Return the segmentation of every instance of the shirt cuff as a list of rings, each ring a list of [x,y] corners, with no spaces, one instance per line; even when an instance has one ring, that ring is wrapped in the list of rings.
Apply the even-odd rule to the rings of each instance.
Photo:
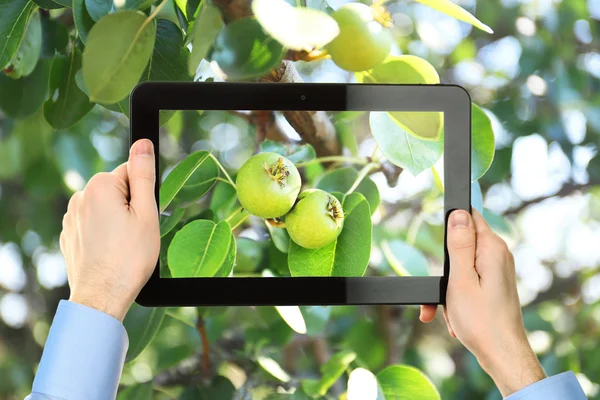
[[[528,386],[504,399],[507,400],[562,400],[566,399],[573,400],[587,400],[587,399],[577,379],[572,371],[568,371],[551,377],[546,378]]]
[[[51,327],[33,385],[33,392],[63,399],[110,400],[115,399],[128,345],[127,333],[122,323],[111,316],[95,309],[61,299]]]

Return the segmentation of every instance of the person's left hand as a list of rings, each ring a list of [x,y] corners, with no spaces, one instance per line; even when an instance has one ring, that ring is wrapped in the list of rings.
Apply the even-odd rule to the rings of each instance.
[[[72,196],[63,220],[63,230],[60,236],[60,247],[66,261],[69,285],[71,290],[70,300],[102,311],[122,321],[134,300],[151,275],[157,262],[160,246],[159,220],[154,191],[155,183],[155,161],[152,141],[145,139],[135,142],[131,149],[129,160],[110,173],[100,173],[93,176],[83,191],[77,192]]]

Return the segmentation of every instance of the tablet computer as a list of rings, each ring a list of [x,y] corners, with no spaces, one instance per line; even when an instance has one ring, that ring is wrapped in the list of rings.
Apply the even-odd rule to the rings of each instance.
[[[174,83],[150,82],[136,86],[131,97],[131,143],[145,137],[153,141],[156,154],[156,197],[161,219],[161,251],[154,273],[137,298],[137,303],[147,306],[242,305],[437,304],[444,304],[449,270],[445,231],[448,215],[454,209],[470,210],[471,116],[470,96],[462,87],[451,85],[318,84],[242,83]]]

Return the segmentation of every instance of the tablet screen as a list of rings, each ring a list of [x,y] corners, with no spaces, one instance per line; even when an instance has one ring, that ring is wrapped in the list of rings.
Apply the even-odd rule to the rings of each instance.
[[[281,277],[442,276],[444,260],[443,112],[332,111],[295,111],[169,110],[160,112],[164,122],[159,134],[160,217],[161,233],[160,276],[166,278],[253,277]]]

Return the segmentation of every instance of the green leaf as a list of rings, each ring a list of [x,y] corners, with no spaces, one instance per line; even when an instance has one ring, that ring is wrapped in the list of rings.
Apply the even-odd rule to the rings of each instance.
[[[167,216],[163,214],[160,215],[160,233],[161,237],[167,235],[178,223],[182,218],[186,209],[180,208],[176,208],[171,215]]]
[[[257,20],[251,17],[247,17],[235,21],[225,26],[220,32],[215,40],[213,47],[212,58],[226,75],[229,80],[241,80],[263,75],[279,64],[284,54],[283,46],[264,32]]]
[[[221,266],[214,276],[217,277],[228,277],[232,271],[237,257],[237,244],[236,240],[232,234],[228,252],[225,261]]]
[[[381,248],[385,257],[390,265],[399,276],[429,276],[429,262],[422,252],[416,248],[399,239],[394,239],[390,241],[386,241],[381,244]]]
[[[442,140],[435,141],[427,140],[423,140],[407,133],[397,124],[392,119],[386,112],[371,112],[369,120],[372,134],[380,149],[389,161],[396,165],[409,171],[415,176],[434,165],[443,153],[443,144]]]
[[[85,6],[90,16],[94,21],[98,21],[102,18],[110,13],[113,8],[113,0],[85,0]]]
[[[289,249],[290,243],[290,237],[285,228],[278,228],[274,227],[268,223],[265,223],[269,231],[270,236],[276,248],[283,253],[287,253]]]
[[[233,384],[226,378],[222,376],[215,376],[209,386],[190,386],[185,389],[178,399],[181,400],[229,400],[233,399],[236,390]]]
[[[199,7],[202,1],[198,0],[174,0],[173,5],[173,9],[179,20],[179,22],[184,31],[191,32],[194,22],[199,12]],[[186,42],[186,46],[187,44],[190,42]]]
[[[346,214],[342,231],[334,242],[324,247],[312,250],[300,247],[291,240],[288,259],[291,276],[340,276],[347,277],[364,275],[369,261],[371,248],[371,217],[368,203],[362,194],[354,192],[347,196],[342,205]],[[355,204],[351,208],[349,204]]]
[[[125,4],[122,8],[126,9],[135,10],[145,10],[150,8],[155,2],[155,0],[125,0]]]
[[[358,171],[351,167],[345,167],[343,168],[331,170],[323,174],[316,182],[316,188],[322,189],[331,193],[336,192],[346,193],[352,186],[355,181],[358,177]],[[379,206],[381,201],[380,194],[376,185],[369,177],[365,177],[354,191],[360,193],[365,197],[369,204],[371,215],[375,212]]]
[[[194,24],[191,35],[192,39],[192,50],[188,65],[188,74],[193,77],[196,73],[199,63],[205,58],[215,39],[221,30],[223,24],[220,10],[211,3],[204,1],[201,10]]]
[[[219,174],[219,170],[217,164],[207,151],[198,151],[191,154],[178,164],[169,174],[161,185],[159,194],[161,214],[176,197],[179,204],[198,200],[212,188]]]
[[[50,17],[42,17],[41,21],[42,31],[42,44],[40,58],[53,58],[56,53],[63,53],[69,43],[69,32],[67,26],[64,24],[48,18]]]
[[[34,70],[29,76],[16,80],[9,77],[4,74],[0,73],[0,109],[10,117],[15,118],[22,119],[31,115],[38,110],[46,98],[48,90],[48,82],[51,68],[52,60],[40,60]]]
[[[479,107],[472,102],[472,115],[471,119],[472,139],[471,162],[471,180],[475,181],[482,177],[487,172],[493,161],[495,150],[495,139],[491,121],[487,114]]]
[[[251,6],[254,14],[265,31],[285,47],[292,50],[303,51],[309,51],[323,47],[334,39],[339,34],[340,29],[336,21],[325,12],[307,7],[294,7],[283,0],[253,0]]]
[[[296,145],[285,145],[282,143],[270,140],[266,140],[260,143],[260,152],[272,152],[280,154],[294,163],[297,163],[309,161],[316,157],[316,152],[311,144]]]
[[[432,65],[424,59],[410,55],[403,55],[401,56],[389,56],[386,60],[369,71],[359,72],[355,74],[358,81],[362,83],[403,84],[438,84],[440,81],[438,73]],[[443,113],[439,112],[402,112],[398,111],[389,113],[402,130],[418,138],[423,139],[435,140],[439,137],[443,127]]]
[[[111,104],[107,104],[97,103],[101,106],[109,110],[122,113],[126,116],[129,117],[130,96],[129,95],[117,103]],[[77,87],[89,97],[89,91],[85,83],[83,76],[83,71],[80,69],[75,75],[75,80]],[[162,116],[163,110],[161,110],[159,116],[160,121],[160,116]]]
[[[151,58],[139,82],[152,81],[190,81],[191,79],[188,75],[186,70],[189,56],[189,50],[185,47],[183,37],[180,29],[176,24],[169,20],[165,19],[158,19],[155,44]],[[161,126],[169,121],[176,111],[172,110],[159,110],[159,125]],[[123,100],[116,105],[124,114],[128,115],[129,100],[127,97],[127,106],[122,106]]]
[[[345,371],[352,361],[356,358],[356,353],[349,351],[343,351],[336,354],[330,358],[331,359],[321,366],[321,370],[322,376],[320,380],[306,380],[302,382],[303,390],[309,395],[314,396],[324,396],[327,392]]]
[[[57,56],[54,60],[51,71],[49,88],[51,96],[43,105],[44,116],[50,125],[56,129],[64,129],[69,127],[74,124],[82,118],[93,108],[94,104],[90,102],[86,94],[80,90],[75,81],[75,74],[81,67],[81,54],[79,48],[73,47],[72,53],[68,56]]]
[[[348,328],[345,332],[343,341],[343,345],[350,350],[354,351],[357,355],[357,364],[363,365],[372,370],[379,369],[386,361],[388,350],[385,340],[382,335],[380,327],[374,321],[367,319],[361,319]]]
[[[64,7],[70,8],[72,5],[72,4],[71,0],[52,0]]]
[[[106,16],[96,23],[89,33],[87,42],[83,55],[83,77],[89,92],[89,96],[92,101],[110,104],[118,102],[127,96],[140,79],[152,54],[155,42],[156,24],[144,15],[135,11],[122,11]]]
[[[332,307],[316,306],[300,306],[300,310],[304,318],[306,326],[306,333],[311,336],[314,336],[322,332],[326,327],[328,322],[331,315]]]
[[[153,390],[152,385],[152,381],[151,382],[138,384],[128,387],[119,393],[116,400],[142,400],[151,399]]]
[[[39,6],[41,8],[45,10],[49,10],[56,9],[64,8],[64,6],[51,0],[33,0],[33,2]]]
[[[157,22],[156,39],[154,49],[149,63],[142,76],[141,81],[187,81],[191,80],[187,73],[187,67],[189,54],[189,50],[184,46],[184,40],[180,29],[171,21],[164,19],[159,19]]]
[[[222,221],[217,224],[208,220],[196,220],[189,223],[176,233],[168,249],[168,264],[173,277],[213,277],[225,263],[233,265],[233,260],[229,257],[231,242],[235,240],[231,233],[231,228],[227,222]]]
[[[282,382],[289,382],[291,379],[290,375],[285,371],[282,368],[276,361],[269,357],[263,356],[257,356],[257,363],[267,372],[274,377]]]
[[[155,1],[153,0],[125,0],[121,7],[117,7],[113,0],[84,0],[86,8],[93,21],[99,21],[108,14],[123,10],[144,10],[150,8]]]
[[[297,389],[294,393],[290,394],[285,394],[277,393],[269,395],[265,400],[312,400],[312,397],[308,396],[302,389]]]
[[[364,399],[366,398],[374,400],[378,398],[381,399],[382,397],[379,392],[377,380],[374,374],[365,368],[355,368],[349,375],[347,386],[347,398],[352,400],[359,399]]]
[[[26,28],[27,22],[34,4],[26,0],[0,0],[0,69],[4,68],[14,56],[19,46],[19,44]]]
[[[470,13],[458,5],[449,0],[416,0],[419,2],[430,7],[459,20],[466,22],[485,32],[492,34],[493,30],[488,26],[484,24],[475,17]]]
[[[230,183],[221,181],[218,181],[213,190],[210,200],[209,208],[215,213],[219,220],[224,220],[239,206],[236,191]]]
[[[398,399],[415,400],[441,400],[440,395],[435,387],[427,377],[419,370],[413,367],[402,365],[393,365],[379,372],[376,376],[382,392],[386,400]]]
[[[299,306],[275,306],[276,310],[285,322],[291,329],[300,334],[307,334],[307,329],[306,322],[302,313]]]
[[[235,268],[236,272],[244,272],[246,273],[256,271],[261,264],[265,255],[264,242],[260,242],[255,240],[243,237],[236,238],[237,247]]]
[[[129,310],[123,322],[129,339],[129,346],[126,357],[126,362],[132,361],[142,352],[154,337],[161,325],[165,314],[166,308],[161,308],[143,307],[134,303]]]
[[[95,22],[92,18],[88,12],[86,7],[85,0],[73,0],[73,17],[74,23],[78,33],[79,37],[84,44],[86,44],[88,35],[93,26],[94,26]]]
[[[6,74],[15,79],[30,75],[33,71],[40,57],[42,45],[42,27],[39,12],[34,12],[30,18],[18,48],[15,54],[11,60],[8,68],[10,72]]]

